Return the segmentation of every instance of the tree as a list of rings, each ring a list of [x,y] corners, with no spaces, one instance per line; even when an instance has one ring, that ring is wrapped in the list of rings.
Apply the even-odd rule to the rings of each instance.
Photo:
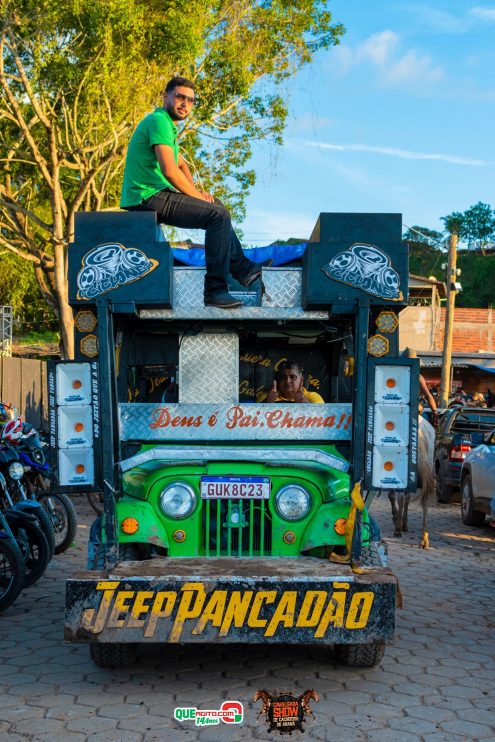
[[[463,212],[454,212],[446,217],[442,217],[446,230],[450,233],[458,233],[459,239],[467,244],[468,248],[472,246],[483,251],[488,243],[495,241],[495,211],[487,204],[479,202]]]
[[[66,263],[67,246],[73,238],[73,217],[76,210],[99,210],[117,204],[124,153],[128,138],[138,120],[156,104],[166,81],[177,72],[196,81],[202,98],[180,135],[183,152],[202,184],[223,196],[230,191],[230,205],[241,215],[246,194],[256,177],[247,166],[253,140],[264,138],[280,144],[287,112],[282,85],[300,66],[309,62],[317,50],[336,44],[344,31],[342,25],[334,24],[323,0],[0,0],[0,90],[0,161],[3,173],[0,188],[0,245],[33,264],[38,285],[46,301],[53,306],[59,318],[63,353],[72,357],[72,316],[67,300]]]

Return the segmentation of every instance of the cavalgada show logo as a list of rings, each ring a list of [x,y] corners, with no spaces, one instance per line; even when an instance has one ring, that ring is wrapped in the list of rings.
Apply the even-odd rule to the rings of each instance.
[[[308,689],[297,697],[291,692],[284,692],[272,695],[267,689],[259,689],[253,697],[253,701],[261,700],[262,706],[257,719],[263,714],[268,725],[267,732],[278,731],[280,735],[287,734],[291,735],[293,731],[305,732],[304,725],[307,714],[311,716],[314,722],[314,715],[310,707],[311,700],[319,702],[318,693],[313,689]]]

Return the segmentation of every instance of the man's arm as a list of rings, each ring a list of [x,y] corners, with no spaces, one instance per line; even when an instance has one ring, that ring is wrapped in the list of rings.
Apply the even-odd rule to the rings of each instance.
[[[419,378],[420,384],[420,391],[426,399],[431,410],[436,413],[437,411],[437,407],[436,402],[428,387],[424,378],[421,374]]]
[[[154,147],[155,152],[161,171],[165,178],[180,192],[198,199],[210,202],[213,202],[213,197],[209,194],[199,191],[195,186],[190,172],[184,159],[179,155],[179,165],[175,164],[174,153],[172,147],[157,143]]]

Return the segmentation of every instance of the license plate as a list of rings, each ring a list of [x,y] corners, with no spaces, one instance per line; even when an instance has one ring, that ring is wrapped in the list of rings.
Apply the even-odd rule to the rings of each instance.
[[[211,476],[203,476],[201,479],[201,497],[204,499],[268,499],[270,495],[270,481],[269,477],[233,477]]]

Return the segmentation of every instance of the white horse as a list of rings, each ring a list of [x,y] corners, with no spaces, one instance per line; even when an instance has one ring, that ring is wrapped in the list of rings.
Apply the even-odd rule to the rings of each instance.
[[[418,489],[415,494],[401,491],[389,491],[388,495],[391,503],[395,537],[401,537],[403,532],[408,531],[408,508],[411,498],[420,500],[423,511],[422,533],[421,548],[429,549],[428,524],[428,508],[435,492],[434,459],[435,430],[431,424],[420,415],[419,420],[418,447]]]

